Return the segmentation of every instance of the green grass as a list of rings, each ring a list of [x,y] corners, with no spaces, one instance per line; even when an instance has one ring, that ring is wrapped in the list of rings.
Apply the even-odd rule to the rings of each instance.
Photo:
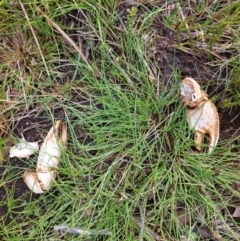
[[[110,236],[92,236],[89,240],[202,240],[199,234],[192,231],[198,219],[201,225],[218,235],[213,222],[236,223],[229,208],[236,207],[234,200],[239,199],[239,192],[233,188],[233,183],[238,183],[239,175],[238,153],[232,151],[233,140],[222,140],[212,154],[197,153],[192,150],[193,138],[186,122],[185,111],[179,97],[181,78],[178,68],[174,70],[167,84],[156,59],[150,56],[156,36],[155,30],[151,25],[157,15],[164,13],[165,6],[160,7],[148,5],[130,8],[129,11],[119,12],[116,1],[93,1],[42,1],[26,2],[24,6],[29,19],[28,23],[18,2],[11,4],[7,0],[0,13],[0,17],[5,18],[0,24],[1,34],[4,40],[10,38],[13,48],[4,42],[0,44],[1,96],[2,124],[12,117],[17,122],[31,113],[31,118],[38,118],[41,122],[38,128],[43,138],[48,130],[42,123],[50,123],[60,117],[67,123],[69,139],[67,150],[62,152],[62,163],[58,170],[58,175],[50,191],[41,195],[33,195],[30,190],[17,197],[17,181],[27,169],[35,169],[37,156],[18,162],[24,165],[15,166],[11,159],[1,165],[7,168],[0,180],[0,187],[6,191],[5,199],[0,201],[0,207],[6,205],[8,210],[4,216],[0,217],[1,223],[0,238],[6,240],[87,240],[85,236],[67,234],[61,239],[61,235],[53,231],[54,225],[63,225],[96,231],[108,229],[112,232]],[[193,38],[196,29],[204,31],[202,38],[208,38],[206,51],[215,66],[232,66],[231,76],[237,75],[238,67],[237,46],[240,37],[233,35],[230,40],[234,50],[230,59],[219,60],[214,58],[213,47],[219,47],[218,40],[224,37],[229,29],[235,30],[239,15],[237,2],[233,3],[233,10],[226,5],[205,6],[189,1],[178,6],[183,10],[189,5],[196,12],[187,18],[188,29],[177,8],[164,18],[164,23],[172,30],[176,23],[181,22],[177,30],[180,41],[174,48],[197,54],[202,51],[198,46],[202,39]],[[92,70],[87,65],[59,32],[52,28],[37,9],[38,6],[70,36],[75,30],[85,32],[84,37],[77,45],[94,42],[88,59]],[[76,20],[73,29],[63,21],[70,17],[66,14],[78,8],[83,10],[86,17],[83,24]],[[46,69],[30,28],[30,23],[38,39],[48,71]],[[237,233],[230,229],[225,240],[238,240]],[[221,22],[211,17],[221,13],[225,16]],[[11,124],[7,134],[13,135],[15,124]],[[7,99],[6,92],[9,87],[11,91],[10,103]],[[180,211],[190,220],[185,223],[181,218]],[[183,34],[189,34],[188,43],[184,39]],[[9,223],[5,222],[9,217],[13,217]],[[18,116],[20,108],[24,115]],[[226,50],[222,44],[221,49]]]

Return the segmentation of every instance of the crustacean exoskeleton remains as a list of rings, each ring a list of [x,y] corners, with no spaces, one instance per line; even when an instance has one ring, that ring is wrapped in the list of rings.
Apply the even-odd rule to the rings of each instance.
[[[187,120],[190,126],[190,128],[194,130],[194,140],[196,148],[199,152],[202,148],[204,134],[208,134],[210,139],[209,144],[209,148],[208,153],[211,153],[218,142],[219,136],[219,118],[217,110],[215,106],[212,101],[208,99],[206,92],[202,90],[198,83],[194,79],[190,78],[186,78],[182,80],[181,91],[181,98],[184,102],[184,106],[187,107]]]
[[[61,121],[56,121],[55,125],[49,131],[40,149],[39,155],[37,163],[36,171],[27,170],[24,174],[24,181],[29,188],[35,193],[43,193],[50,189],[51,185],[54,180],[56,176],[56,170],[60,163],[61,153],[62,149],[66,148],[67,140],[67,130],[66,125],[61,123]],[[59,136],[60,128],[61,130],[61,136]]]

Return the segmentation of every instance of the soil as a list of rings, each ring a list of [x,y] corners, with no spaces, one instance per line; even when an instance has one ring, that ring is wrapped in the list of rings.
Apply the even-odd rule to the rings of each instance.
[[[156,18],[153,24],[153,27],[156,31],[156,40],[153,58],[158,61],[161,72],[164,77],[162,81],[171,85],[169,81],[174,71],[177,69],[181,75],[182,78],[188,76],[193,78],[203,83],[210,81],[211,85],[210,92],[210,97],[219,93],[222,93],[224,86],[218,85],[217,92],[213,85],[222,77],[226,77],[226,73],[225,69],[216,79],[216,69],[207,64],[212,60],[208,59],[204,53],[198,53],[198,56],[192,54],[183,52],[173,47],[178,40],[176,33],[172,30],[166,27],[163,22],[163,17],[161,13]],[[35,114],[31,115],[31,110],[27,111],[20,111],[18,114],[19,120],[15,123],[14,134],[20,138],[22,133],[27,141],[37,141],[41,144],[46,133],[52,125],[52,122],[47,114],[48,113],[41,113],[36,118]],[[15,217],[12,215],[6,215],[8,212],[8,207],[7,202],[8,196],[7,190],[10,190],[14,192],[14,197],[20,201],[25,202],[31,199],[37,199],[39,195],[30,193],[24,182],[22,177],[10,179],[3,187],[3,184],[0,188],[0,200],[2,201],[0,207],[0,219],[4,224],[4,226],[11,222]],[[222,109],[219,107],[221,103],[216,103],[219,112],[220,120],[220,142],[231,138],[239,136],[240,132],[238,129],[240,125],[240,108]],[[24,171],[28,166],[28,161],[22,161],[16,158],[12,158],[8,164],[12,166],[12,170],[14,171],[14,167],[21,167]],[[0,177],[4,180],[8,180],[7,176],[9,175],[4,165],[0,167]],[[64,115],[63,110],[59,109],[54,112],[54,119],[60,119]],[[16,211],[21,211],[20,202]],[[128,6],[121,5],[121,10],[125,11],[124,8]],[[73,74],[69,71],[70,78],[72,78]],[[78,14],[75,10],[71,15]]]

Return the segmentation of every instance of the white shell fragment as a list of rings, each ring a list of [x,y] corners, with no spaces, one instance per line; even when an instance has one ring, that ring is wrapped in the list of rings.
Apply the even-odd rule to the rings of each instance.
[[[36,172],[29,170],[25,172],[23,177],[26,184],[33,192],[38,194],[43,193],[50,189],[52,183],[55,179],[56,175],[56,170],[60,163],[61,154],[61,150],[65,148],[67,143],[67,132],[66,125],[61,123],[61,121],[57,121],[54,127],[50,129],[44,141],[40,150],[38,159],[37,163]],[[58,133],[61,128],[61,137],[58,136]]]
[[[218,142],[219,136],[219,118],[217,110],[214,104],[208,99],[207,94],[203,91],[199,85],[194,79],[190,78],[186,78],[182,80],[181,93],[181,98],[184,102],[184,106],[187,107],[187,118],[190,128],[194,130],[194,139],[197,151],[201,151],[203,140],[203,134],[208,134],[210,138],[209,145],[209,149],[208,153],[211,153]]]
[[[27,158],[35,153],[39,150],[39,147],[38,142],[28,142],[23,139],[21,139],[20,142],[10,148],[9,153],[10,158],[14,157],[21,158]]]
[[[36,172],[32,171],[29,170],[24,173],[24,181],[29,188],[35,193],[41,194],[39,193],[44,193],[44,189],[43,191],[42,189],[39,182],[37,182],[38,178]]]

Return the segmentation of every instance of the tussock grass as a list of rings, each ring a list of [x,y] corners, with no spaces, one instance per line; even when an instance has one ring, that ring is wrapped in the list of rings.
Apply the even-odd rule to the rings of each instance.
[[[114,1],[109,1],[104,4],[95,0],[75,2],[64,1],[60,3],[42,1],[24,4],[26,11],[37,37],[50,74],[44,68],[44,64],[21,8],[15,3],[12,11],[7,2],[4,9],[7,19],[1,25],[3,42],[10,37],[17,41],[15,30],[22,28],[21,35],[25,43],[15,45],[21,56],[18,66],[12,56],[8,56],[7,50],[12,51],[9,45],[0,44],[0,67],[3,78],[2,87],[16,91],[15,96],[10,96],[14,101],[9,105],[7,110],[19,122],[24,116],[19,117],[19,108],[26,108],[23,113],[31,113],[30,117],[41,118],[49,123],[60,117],[65,119],[68,127],[69,141],[67,151],[63,152],[62,163],[58,170],[58,176],[50,191],[42,195],[36,195],[27,190],[16,198],[18,180],[26,169],[36,167],[36,155],[17,167],[12,161],[4,162],[5,172],[1,179],[1,186],[6,192],[5,198],[0,203],[8,211],[1,217],[2,227],[0,235],[3,240],[88,240],[169,240],[202,240],[201,229],[207,229],[210,237],[218,237],[219,231],[216,223],[232,223],[237,226],[228,207],[235,207],[234,203],[239,197],[239,193],[232,185],[238,183],[239,172],[238,153],[231,150],[240,146],[233,140],[222,141],[211,155],[204,153],[196,153],[193,149],[192,135],[187,126],[183,107],[179,100],[180,75],[176,69],[168,83],[163,82],[157,61],[150,54],[154,47],[154,29],[150,27],[154,18],[166,8],[149,5],[136,7],[131,5],[128,11],[119,11],[119,5]],[[210,58],[217,56],[213,49],[220,46],[222,51],[227,51],[226,46],[220,42],[230,28],[235,30],[238,17],[238,3],[233,1],[234,8],[226,5],[205,6],[189,1],[180,5],[169,15],[165,15],[165,24],[172,28],[176,21],[182,22],[178,28],[181,40],[177,48],[197,53],[202,51],[199,44],[205,39],[205,50]],[[57,31],[52,28],[38,11],[39,7],[79,44],[80,48],[85,55],[87,52],[92,71],[87,65]],[[62,225],[95,231],[109,229],[112,235],[88,237],[68,234],[60,234],[53,231],[54,225]],[[237,240],[239,234],[232,229],[225,233],[227,239]],[[179,9],[190,9],[185,21],[180,20]],[[235,34],[231,40],[232,48],[236,49],[238,38]],[[231,58],[231,67],[236,63],[235,49]],[[1,91],[2,103],[7,102],[5,91]],[[214,60],[222,63],[226,66],[227,58]],[[202,31],[202,37],[194,35],[197,29]],[[43,137],[48,129],[40,127]],[[219,14],[226,16],[221,21],[217,21]],[[26,46],[28,51],[22,52],[21,45]],[[11,57],[11,65],[6,64],[8,57]],[[11,19],[13,15],[18,17],[16,22]],[[200,232],[193,230],[196,226],[200,227]],[[187,33],[189,37],[186,41],[183,36]]]

